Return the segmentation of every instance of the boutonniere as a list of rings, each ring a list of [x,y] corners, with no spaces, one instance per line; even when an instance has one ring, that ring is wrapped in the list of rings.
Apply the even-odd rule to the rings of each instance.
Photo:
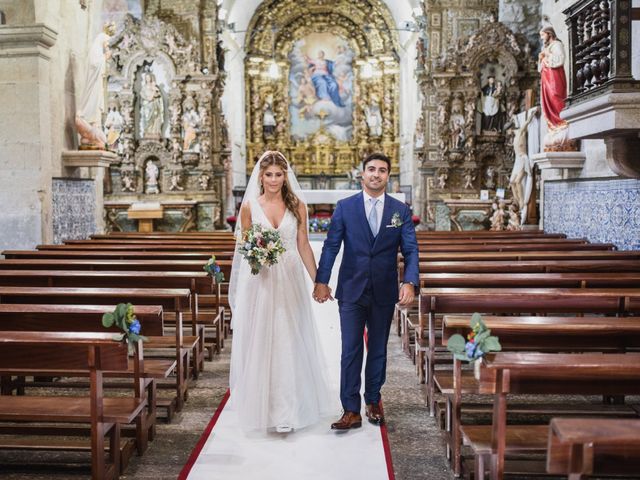
[[[395,212],[392,216],[390,224],[385,227],[388,228],[398,228],[402,226],[404,222],[402,220],[399,212]]]

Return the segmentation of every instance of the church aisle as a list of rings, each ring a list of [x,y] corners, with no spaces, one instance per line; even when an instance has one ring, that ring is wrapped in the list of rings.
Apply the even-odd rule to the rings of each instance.
[[[340,479],[363,478],[384,480],[389,478],[380,428],[363,421],[363,428],[338,435],[328,427],[334,418],[330,417],[311,427],[286,435],[274,433],[245,435],[240,429],[237,415],[231,398],[221,413],[189,474],[179,477],[194,480],[261,478],[259,479],[289,479],[300,478],[319,479]],[[331,302],[321,305],[313,302],[319,335],[326,357],[326,363],[331,387],[336,399],[335,407],[336,419],[340,411],[338,398],[340,362],[340,332],[337,302]],[[315,257],[319,258],[322,242],[313,241]],[[336,284],[338,257],[332,285]]]

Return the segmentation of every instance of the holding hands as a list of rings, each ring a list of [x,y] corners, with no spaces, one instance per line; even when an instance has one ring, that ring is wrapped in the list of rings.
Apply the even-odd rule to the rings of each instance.
[[[334,299],[331,294],[332,292],[331,288],[327,284],[317,283],[316,284],[312,295],[313,299],[319,303],[323,303],[329,300],[333,301]]]

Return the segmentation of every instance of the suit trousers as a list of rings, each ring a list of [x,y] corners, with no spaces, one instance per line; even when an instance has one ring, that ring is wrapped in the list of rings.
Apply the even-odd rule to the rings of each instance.
[[[341,326],[342,349],[341,360],[341,377],[340,394],[342,405],[345,411],[360,412],[361,408],[361,398],[360,394],[362,365],[364,352],[364,329],[367,328],[367,357],[365,369],[365,391],[364,396],[366,404],[379,402],[381,397],[380,392],[386,377],[387,345],[395,305],[381,305],[376,302],[370,282],[357,302],[339,301],[339,307]]]

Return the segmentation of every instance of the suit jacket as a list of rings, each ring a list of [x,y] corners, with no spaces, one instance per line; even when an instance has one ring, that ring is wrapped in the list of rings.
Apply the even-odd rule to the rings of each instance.
[[[359,299],[368,283],[372,286],[375,299],[380,304],[395,304],[398,300],[398,248],[402,253],[405,264],[403,281],[419,286],[418,247],[410,210],[407,205],[385,194],[385,198],[382,219],[378,234],[374,239],[366,215],[362,192],[338,202],[331,221],[331,225],[324,244],[316,278],[317,283],[328,284],[333,264],[343,242],[344,249],[335,296],[341,301],[355,302]],[[398,227],[391,227],[392,216],[397,213],[403,223]]]

